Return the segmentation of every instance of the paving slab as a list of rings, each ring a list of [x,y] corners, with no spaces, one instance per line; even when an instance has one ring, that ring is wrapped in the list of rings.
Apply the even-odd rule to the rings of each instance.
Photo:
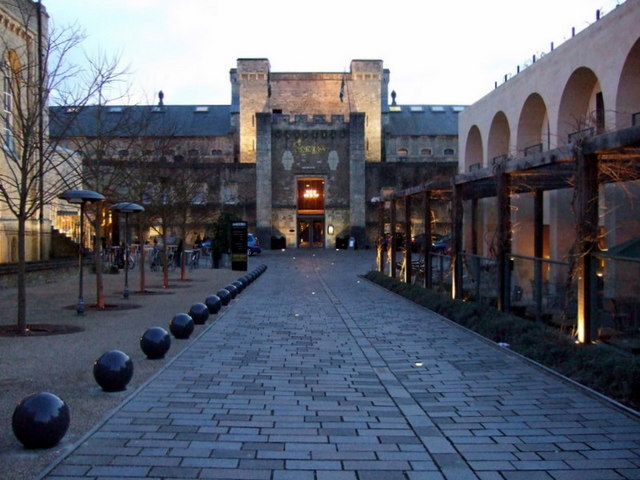
[[[534,479],[593,478],[640,479],[640,419],[426,310],[358,277],[373,267],[374,254],[370,251],[266,250],[259,260],[269,268],[206,327],[206,331],[148,382],[130,396],[65,455],[38,476],[46,480],[152,478],[270,479]]]

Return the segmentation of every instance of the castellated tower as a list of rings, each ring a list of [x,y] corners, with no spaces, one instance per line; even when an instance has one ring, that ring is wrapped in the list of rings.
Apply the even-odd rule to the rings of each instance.
[[[382,111],[387,102],[388,71],[383,71],[383,62],[379,60],[353,60],[348,78],[344,95],[344,103],[348,105],[349,111],[364,113],[365,117],[365,161],[380,162],[382,154]]]
[[[256,163],[256,113],[270,113],[270,65],[268,59],[237,59],[237,69],[231,69],[232,95],[232,108],[233,124],[236,130],[236,157],[242,163]]]
[[[334,115],[341,115],[348,120],[353,113],[365,114],[365,140],[364,151],[365,161],[380,162],[382,158],[382,114],[386,109],[387,99],[388,71],[383,69],[383,62],[379,60],[352,60],[349,73],[270,72],[269,59],[238,59],[237,68],[230,71],[232,87],[232,124],[235,130],[236,158],[243,163],[255,163],[257,146],[256,127],[256,113],[268,113],[290,115],[323,115],[329,118]]]

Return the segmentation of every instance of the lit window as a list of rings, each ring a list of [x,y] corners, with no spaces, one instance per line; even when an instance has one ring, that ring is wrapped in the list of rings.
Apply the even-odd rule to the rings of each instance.
[[[430,156],[432,154],[432,150],[429,148],[423,148],[420,153],[422,157],[423,156]]]
[[[404,148],[402,148],[397,150],[397,155],[403,157],[408,155],[408,150]]]

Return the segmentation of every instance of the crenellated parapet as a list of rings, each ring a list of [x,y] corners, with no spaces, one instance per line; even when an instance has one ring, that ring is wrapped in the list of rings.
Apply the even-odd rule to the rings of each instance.
[[[274,128],[283,127],[290,129],[302,128],[306,129],[321,128],[342,128],[349,124],[349,120],[342,115],[299,115],[276,114],[272,116],[272,125]]]

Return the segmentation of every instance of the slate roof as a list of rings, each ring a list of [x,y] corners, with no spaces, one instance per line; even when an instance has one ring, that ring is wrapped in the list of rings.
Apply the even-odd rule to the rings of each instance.
[[[77,109],[73,107],[50,107],[50,133],[52,137],[65,136],[95,137],[99,135],[119,137],[142,136],[163,136],[188,137],[225,136],[231,132],[231,105],[171,105],[169,106],[88,106]],[[458,135],[458,113],[465,107],[445,105],[391,105],[386,115],[388,120],[385,129],[392,136],[411,136]]]
[[[171,105],[169,106],[87,106],[79,108],[71,107],[50,107],[50,133],[51,137],[70,136],[94,137],[99,135],[113,137],[152,136],[195,137],[229,135],[231,127],[230,105]]]
[[[458,136],[458,113],[464,109],[464,106],[439,105],[398,105],[396,106],[389,106],[389,111],[387,115],[388,121],[386,128],[386,132],[395,136],[402,136],[419,135],[423,136],[446,135]]]

